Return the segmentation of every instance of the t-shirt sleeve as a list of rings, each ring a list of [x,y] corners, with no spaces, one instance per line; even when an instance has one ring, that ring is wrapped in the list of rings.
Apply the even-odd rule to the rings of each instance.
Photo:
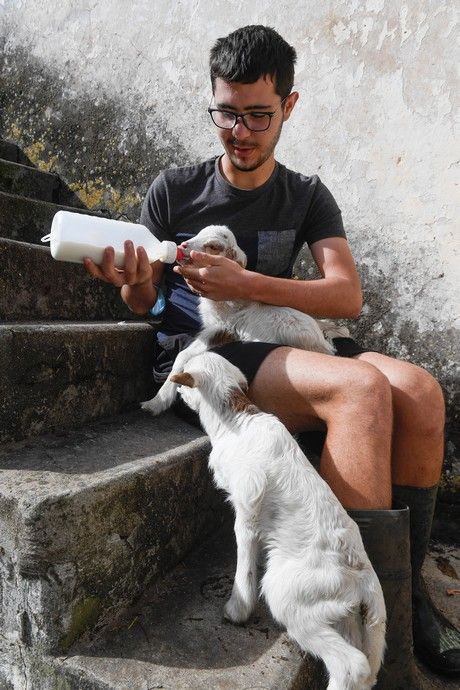
[[[140,217],[140,223],[144,225],[161,241],[171,239],[169,228],[170,226],[170,218],[168,192],[166,182],[163,173],[159,173],[161,174],[154,180],[149,189],[144,200]]]
[[[316,241],[332,237],[341,237],[346,238],[346,234],[343,225],[341,212],[333,196],[327,187],[318,178],[309,209],[304,222],[304,239],[310,247]]]

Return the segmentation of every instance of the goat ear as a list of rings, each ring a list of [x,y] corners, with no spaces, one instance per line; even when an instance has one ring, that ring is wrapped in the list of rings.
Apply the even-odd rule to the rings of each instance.
[[[235,261],[243,268],[246,268],[247,263],[247,259],[246,255],[243,251],[238,248],[236,255]]]
[[[225,256],[239,264],[242,268],[246,268],[247,261],[246,256],[239,248],[227,248],[226,253],[225,251]]]
[[[170,376],[170,381],[171,381],[180,385],[184,385],[192,388],[196,386],[195,380],[191,374],[187,372],[181,372],[183,373],[174,374]]]

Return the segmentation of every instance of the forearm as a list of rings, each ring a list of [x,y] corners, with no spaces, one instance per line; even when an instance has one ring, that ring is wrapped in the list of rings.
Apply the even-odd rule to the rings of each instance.
[[[288,306],[317,317],[343,318],[356,318],[360,313],[362,306],[362,296],[359,282],[338,276],[312,280],[280,279],[249,271],[245,271],[244,280],[241,285],[243,298],[281,306]]]

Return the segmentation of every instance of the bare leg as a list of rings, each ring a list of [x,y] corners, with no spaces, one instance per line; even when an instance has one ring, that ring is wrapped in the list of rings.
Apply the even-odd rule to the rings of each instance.
[[[315,429],[327,428],[327,438],[321,461],[321,473],[341,502],[348,509],[383,509],[391,507],[391,477],[390,464],[392,421],[391,392],[387,379],[372,365],[358,361],[282,347],[271,352],[263,362],[249,390],[249,396],[261,410],[275,414],[293,432]]]
[[[394,359],[381,354],[368,352],[359,355],[354,359],[372,364],[387,377],[391,386],[393,405],[394,424],[392,452],[392,475],[394,484],[427,488],[438,484],[442,467],[444,447],[444,402],[441,388],[435,379],[426,371],[415,365]]]

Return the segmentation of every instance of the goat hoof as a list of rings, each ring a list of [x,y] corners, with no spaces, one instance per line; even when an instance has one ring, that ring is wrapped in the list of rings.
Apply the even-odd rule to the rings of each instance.
[[[235,624],[241,624],[245,623],[248,619],[252,610],[240,600],[236,598],[231,597],[226,604],[224,608],[224,618],[231,622]]]
[[[141,403],[141,409],[149,413],[154,416],[158,416],[163,411],[163,407],[162,402],[155,397],[148,401]]]

